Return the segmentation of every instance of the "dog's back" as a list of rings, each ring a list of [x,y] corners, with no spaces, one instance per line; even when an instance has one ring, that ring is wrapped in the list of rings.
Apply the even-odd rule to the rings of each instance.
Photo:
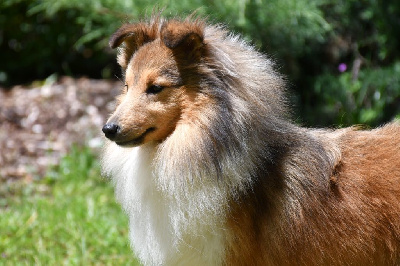
[[[300,179],[273,189],[268,188],[261,182],[254,187],[264,187],[262,191],[256,189],[252,197],[246,196],[241,204],[235,206],[228,223],[233,233],[228,256],[228,265],[398,265],[400,260],[400,123],[392,123],[381,128],[368,131],[348,129],[330,132],[321,131],[313,135],[324,144],[324,152],[331,153],[331,157],[335,162],[326,184],[315,185],[310,183],[309,177],[312,176],[313,166],[317,161],[305,162],[298,166],[298,173],[304,172],[304,176],[297,174],[296,178]],[[298,157],[285,159],[285,163],[291,164]],[[284,179],[292,174],[286,175],[282,170]],[[272,197],[276,197],[268,202],[264,200]],[[280,169],[288,169],[284,165]]]

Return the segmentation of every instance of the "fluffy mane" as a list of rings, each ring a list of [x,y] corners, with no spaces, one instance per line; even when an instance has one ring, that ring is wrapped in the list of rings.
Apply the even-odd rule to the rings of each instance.
[[[336,231],[329,237],[315,236],[312,225],[319,226],[307,220],[317,216],[327,226],[337,227],[329,218],[332,213],[348,214],[347,210],[334,207],[328,204],[338,192],[336,177],[342,168],[342,139],[354,129],[345,129],[337,131],[304,129],[290,122],[284,96],[285,80],[274,71],[274,62],[235,35],[229,34],[222,25],[213,26],[200,19],[166,20],[157,17],[148,22],[124,25],[111,37],[110,46],[117,47],[123,43],[118,59],[124,71],[137,51],[146,48],[149,44],[161,42],[173,49],[181,44],[170,37],[181,34],[178,29],[190,29],[190,33],[180,38],[195,50],[199,41],[203,52],[198,60],[186,61],[181,66],[180,72],[187,73],[187,86],[199,91],[208,100],[189,108],[183,113],[171,134],[161,142],[150,142],[138,147],[124,148],[110,141],[106,143],[102,157],[103,173],[111,177],[115,185],[117,197],[130,218],[132,248],[145,265],[178,264],[182,262],[188,265],[217,265],[223,263],[227,252],[241,254],[232,243],[236,240],[257,239],[257,235],[235,235],[225,227],[241,232],[241,226],[255,233],[251,219],[266,219],[274,228],[261,228],[259,232],[268,232],[266,245],[270,244],[276,254],[289,257],[294,254],[286,253],[280,248],[288,246],[294,248],[302,243],[298,235],[312,242],[309,246],[315,250],[328,246]],[[328,255],[327,259],[316,263],[334,262],[339,264],[347,259]],[[273,257],[263,257],[263,261],[273,261]],[[241,213],[247,208],[242,222]],[[248,258],[252,257],[253,251],[248,251]],[[179,59],[179,50],[174,56]],[[289,265],[291,261],[281,261]],[[244,258],[232,256],[239,260]]]
[[[156,194],[160,200],[159,204],[167,202],[164,207],[156,208],[161,221],[168,230],[158,232],[159,238],[164,238],[172,249],[176,249],[190,232],[191,237],[206,227],[214,226],[222,221],[227,212],[229,200],[250,188],[261,164],[266,161],[273,165],[275,156],[290,144],[290,140],[285,140],[289,130],[294,131],[286,121],[285,103],[283,99],[284,81],[273,69],[273,62],[255,50],[237,36],[231,35],[221,26],[208,26],[204,21],[198,20],[194,23],[204,28],[204,42],[207,47],[207,56],[196,66],[200,79],[198,85],[213,101],[212,106],[203,106],[191,117],[180,122],[172,134],[163,142],[159,144],[151,143],[147,145],[130,149],[122,148],[111,142],[106,144],[103,160],[103,172],[107,175],[112,176],[116,186],[116,195],[133,221],[140,219],[144,223],[152,224],[152,218],[143,214],[155,207],[145,206],[149,196]],[[149,24],[139,24],[145,29],[151,29],[154,41],[161,37],[161,29],[169,22],[154,18]],[[145,264],[158,264],[165,260],[169,251],[159,251],[159,258],[155,257],[144,260]],[[119,62],[123,61],[126,51],[119,55]],[[150,245],[144,253],[158,248]],[[136,213],[141,213],[140,217],[136,217]]]
[[[103,172],[113,177],[116,187],[116,194],[131,218],[131,223],[137,223],[139,219],[150,227],[153,222],[152,211],[158,213],[161,222],[168,230],[158,232],[152,237],[162,239],[173,249],[177,249],[185,239],[204,234],[205,227],[213,227],[221,222],[229,210],[229,201],[238,197],[251,188],[258,173],[267,165],[271,165],[271,172],[278,157],[290,147],[298,145],[299,140],[292,136],[299,136],[299,129],[288,123],[284,99],[284,81],[273,69],[273,62],[236,36],[231,35],[221,26],[210,26],[201,21],[194,22],[204,28],[204,42],[207,48],[207,56],[195,67],[200,79],[197,84],[213,101],[213,105],[200,107],[195,114],[179,123],[171,135],[163,142],[159,144],[152,143],[144,146],[130,149],[122,148],[113,143],[107,143],[105,154],[115,154],[116,158],[108,156],[103,158]],[[141,26],[150,30],[155,42],[161,35],[161,29],[169,22],[155,19],[150,24]],[[158,256],[144,260],[145,264],[157,264],[169,259],[166,258],[171,251],[159,251]],[[150,206],[148,197],[155,195],[164,206]],[[143,256],[152,249],[161,248],[150,246],[143,252]],[[147,236],[132,236],[132,239],[143,239]],[[226,241],[220,232],[221,236],[217,241]],[[140,253],[141,248],[133,246]],[[321,158],[312,158],[312,160],[321,160]],[[270,180],[272,185],[277,180]],[[148,212],[149,218],[144,214]],[[136,213],[141,213],[139,218]]]

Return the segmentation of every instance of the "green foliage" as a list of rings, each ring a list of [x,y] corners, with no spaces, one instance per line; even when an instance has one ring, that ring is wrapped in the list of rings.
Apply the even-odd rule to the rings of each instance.
[[[335,35],[351,45],[349,52],[358,53],[375,63],[387,61],[392,61],[392,56],[398,57],[400,54],[398,47],[400,46],[400,22],[398,18],[400,9],[400,2],[395,0],[380,1],[372,0],[341,0],[337,1],[327,1],[324,8],[326,18],[334,28]]]
[[[317,77],[314,84],[314,93],[320,97],[314,104],[305,105],[305,112],[310,119],[312,124],[325,124],[348,125],[361,123],[376,126],[381,121],[390,120],[400,113],[400,63],[399,61],[387,67],[377,68],[368,68],[359,72],[359,75],[356,80],[351,72],[344,72],[338,76],[327,73]],[[320,110],[320,115],[312,115],[316,110]]]
[[[349,125],[357,123],[365,123],[371,125],[377,125],[392,120],[400,111],[400,87],[399,83],[400,41],[400,21],[398,17],[400,10],[400,2],[394,0],[382,1],[366,0],[360,1],[354,0],[342,1],[325,1],[321,8],[324,12],[324,16],[332,28],[330,35],[319,49],[315,49],[315,54],[306,55],[307,65],[309,71],[304,71],[296,84],[300,84],[299,92],[301,104],[301,112],[307,124],[317,125]],[[338,66],[346,66],[347,70],[340,70]]]
[[[0,191],[0,223],[0,265],[7,265],[128,265],[138,265],[132,256],[128,241],[128,229],[127,218],[115,202],[112,188],[107,180],[103,180],[100,175],[98,162],[89,149],[73,148],[70,154],[61,160],[60,165],[50,171],[47,177],[32,184],[18,186],[14,184]]]
[[[6,84],[27,80],[33,76],[43,78],[55,72],[62,74],[88,74],[95,77],[110,77],[115,69],[115,61],[112,55],[104,51],[107,46],[108,38],[123,22],[137,20],[144,16],[152,13],[155,7],[144,0],[100,0],[96,1],[86,0],[6,0],[0,4],[0,28],[4,29],[0,37],[1,56],[4,60],[0,61],[0,71]],[[298,1],[286,0],[282,1],[274,0],[244,1],[234,2],[226,0],[219,1],[199,0],[195,2],[186,0],[182,1],[163,0],[158,2],[158,6],[165,9],[163,13],[166,16],[189,14],[196,10],[199,15],[204,16],[210,15],[210,20],[226,22],[232,27],[246,35],[248,39],[259,39],[258,44],[268,46],[275,52],[292,53],[300,53],[307,39],[312,36],[319,36],[329,28],[317,6],[317,0],[311,2],[304,0]]]

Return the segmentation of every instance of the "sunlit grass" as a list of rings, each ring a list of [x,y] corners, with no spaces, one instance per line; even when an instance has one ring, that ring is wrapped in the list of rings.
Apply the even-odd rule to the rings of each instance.
[[[129,247],[127,218],[115,202],[112,188],[108,181],[100,177],[98,162],[88,149],[73,149],[69,155],[62,159],[60,165],[49,172],[46,178],[28,185],[24,184],[5,185],[1,183],[0,194],[0,265],[137,265]]]

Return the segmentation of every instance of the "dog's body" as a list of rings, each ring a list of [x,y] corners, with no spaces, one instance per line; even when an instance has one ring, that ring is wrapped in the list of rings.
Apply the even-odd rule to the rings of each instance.
[[[361,131],[351,128],[334,131],[305,129],[288,122],[283,95],[284,84],[280,76],[274,72],[270,61],[238,38],[227,34],[223,28],[207,25],[202,20],[166,21],[156,18],[150,22],[124,25],[111,38],[110,44],[114,48],[124,43],[118,59],[125,73],[126,88],[119,99],[117,109],[102,130],[112,142],[107,142],[103,155],[103,171],[114,179],[117,197],[130,217],[130,230],[132,247],[141,262],[147,265],[393,265],[400,263],[400,127],[397,122],[372,131]]]

